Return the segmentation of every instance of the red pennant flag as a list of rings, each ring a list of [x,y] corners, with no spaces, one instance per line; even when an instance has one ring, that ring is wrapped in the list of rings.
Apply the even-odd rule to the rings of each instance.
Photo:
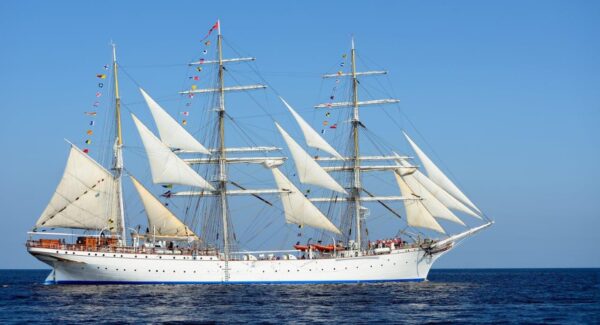
[[[207,34],[202,40],[203,41],[207,39],[214,30],[219,28],[219,22],[217,21],[210,29]]]

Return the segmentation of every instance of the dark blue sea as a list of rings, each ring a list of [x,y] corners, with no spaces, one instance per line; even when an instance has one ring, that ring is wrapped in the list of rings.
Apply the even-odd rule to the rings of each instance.
[[[600,269],[488,269],[484,270],[432,270],[426,283],[405,283],[317,285],[159,285],[42,285],[49,270],[0,270],[0,323],[58,322],[63,323],[98,322],[127,323],[189,322],[208,323],[369,323],[439,323],[446,322],[469,323],[577,323],[600,324]]]

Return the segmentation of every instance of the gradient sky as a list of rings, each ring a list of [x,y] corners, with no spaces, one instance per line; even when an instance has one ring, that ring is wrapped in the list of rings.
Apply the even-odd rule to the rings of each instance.
[[[348,47],[351,33],[356,37],[361,58],[373,68],[385,67],[391,75],[383,80],[401,100],[400,108],[409,118],[402,125],[419,131],[416,140],[457,179],[467,194],[497,223],[493,228],[471,239],[439,261],[435,267],[600,267],[599,235],[600,221],[600,5],[598,1],[307,1],[167,1],[60,1],[1,1],[0,6],[0,115],[0,139],[4,154],[0,164],[3,182],[0,192],[0,248],[0,268],[34,268],[46,266],[25,253],[26,234],[45,207],[61,175],[68,147],[63,138],[82,143],[86,120],[81,112],[92,109],[96,82],[94,76],[109,59],[109,40],[119,45],[119,60],[131,78],[123,76],[123,102],[130,103],[128,109],[150,120],[135,89],[137,81],[160,98],[172,97],[186,80],[185,62],[199,56],[200,39],[217,18],[221,18],[225,36],[237,49],[258,58],[257,67],[268,82],[315,123],[320,123],[307,108],[326,99],[327,87],[318,74],[331,71]],[[370,127],[394,130],[386,115],[372,111],[367,116]],[[391,142],[400,137],[399,132],[379,134]],[[137,134],[126,130],[126,138],[139,145]],[[274,101],[269,107],[281,109]]]

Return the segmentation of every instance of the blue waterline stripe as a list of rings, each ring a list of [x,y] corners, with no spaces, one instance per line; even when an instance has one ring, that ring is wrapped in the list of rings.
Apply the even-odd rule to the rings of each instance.
[[[73,281],[69,280],[49,281],[43,283],[48,285],[59,284],[79,284],[98,285],[102,284],[111,285],[118,284],[151,285],[170,285],[193,284],[270,284],[275,285],[282,284],[280,285],[299,284],[333,284],[356,283],[372,283],[395,282],[420,282],[425,281],[425,278],[416,278],[412,279],[403,279],[381,280],[353,280],[309,281],[230,281],[226,282],[214,281],[172,281],[174,282],[166,281]]]

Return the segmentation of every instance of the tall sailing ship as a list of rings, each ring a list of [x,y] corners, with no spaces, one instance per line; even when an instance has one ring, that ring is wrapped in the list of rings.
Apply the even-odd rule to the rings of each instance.
[[[361,152],[361,138],[367,129],[359,113],[362,106],[397,104],[398,100],[392,98],[360,100],[360,79],[385,75],[385,71],[357,72],[356,53],[353,39],[349,57],[349,69],[322,76],[346,84],[349,96],[346,101],[335,102],[333,94],[329,102],[314,106],[320,112],[336,111],[342,119],[335,141],[347,143],[337,150],[287,102],[281,97],[281,106],[296,122],[312,155],[271,115],[272,127],[282,138],[293,161],[294,171],[286,173],[287,159],[282,148],[257,144],[245,147],[226,146],[227,121],[233,121],[226,109],[226,94],[267,88],[261,84],[228,86],[225,79],[235,71],[227,66],[255,60],[252,58],[224,58],[221,27],[218,21],[209,32],[216,30],[216,58],[189,63],[194,68],[215,67],[215,86],[206,88],[194,88],[179,92],[185,96],[210,96],[207,117],[205,146],[144,90],[140,90],[158,130],[158,137],[136,115],[130,114],[141,139],[150,168],[151,182],[170,189],[158,197],[124,166],[121,109],[116,52],[113,44],[112,81],[114,96],[114,131],[110,169],[105,167],[72,143],[63,176],[50,202],[30,232],[26,246],[29,253],[53,269],[45,281],[50,284],[79,283],[319,283],[406,281],[424,281],[435,261],[462,241],[493,223],[434,163],[407,134],[402,133],[418,159],[391,151],[377,155],[366,155]],[[284,219],[288,228],[299,232],[298,237],[286,238],[286,249],[255,250],[241,249],[232,223],[234,197],[246,196],[263,209],[269,209]],[[366,227],[372,205],[381,209],[387,218],[400,218],[404,225],[393,238],[373,238]],[[131,227],[126,220],[123,178],[130,179],[147,215],[147,226]],[[232,164],[239,168],[255,166],[272,175],[272,188],[254,189],[241,184],[231,173]],[[160,198],[186,203],[185,219],[180,219]],[[396,184],[397,195],[376,195],[382,177]],[[458,231],[449,234],[440,221],[458,224]],[[395,204],[395,200],[404,204],[403,212]],[[311,188],[322,195],[314,197]],[[311,238],[303,234],[312,230]]]

